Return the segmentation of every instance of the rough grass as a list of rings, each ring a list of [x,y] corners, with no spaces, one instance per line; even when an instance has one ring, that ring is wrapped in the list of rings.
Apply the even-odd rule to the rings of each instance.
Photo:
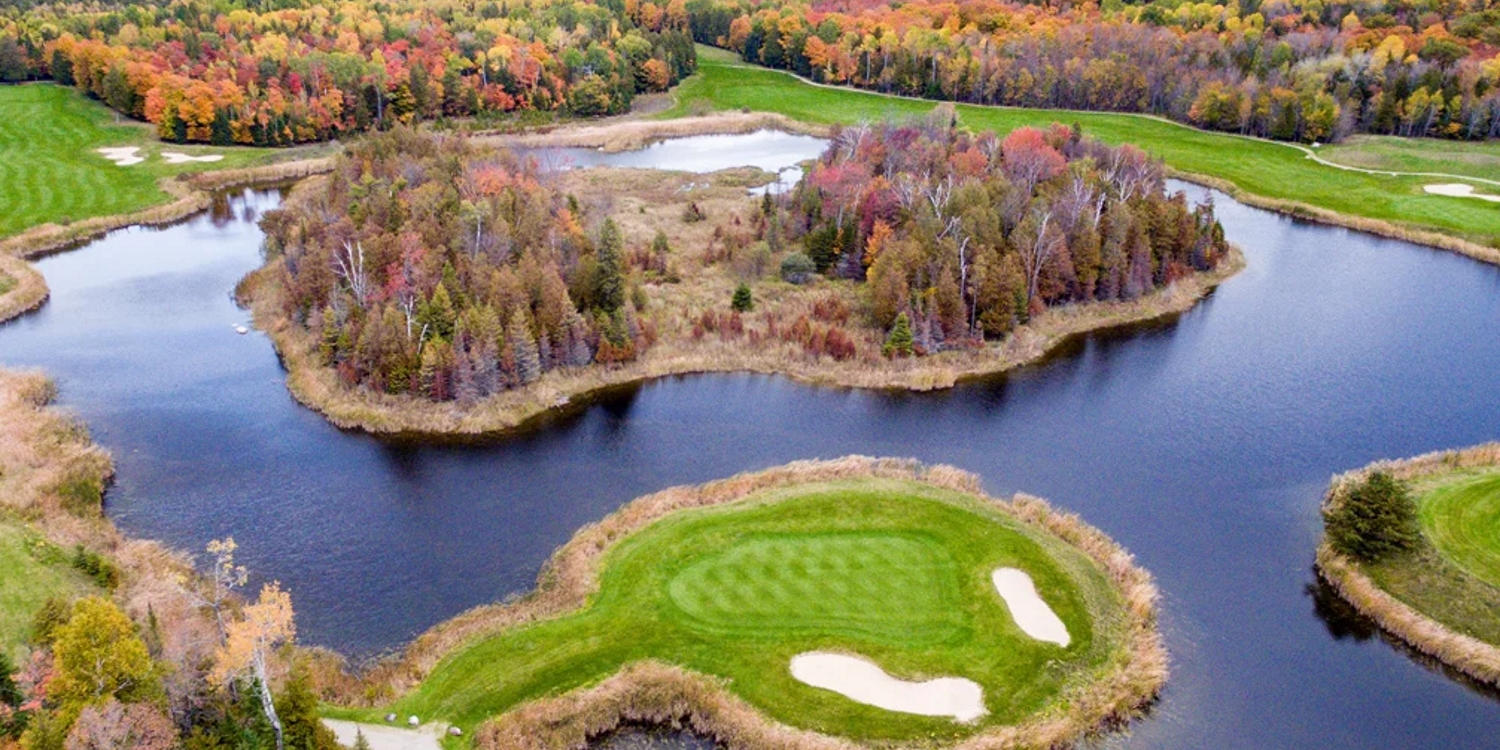
[[[1399,462],[1382,462],[1335,478],[1325,503],[1339,503],[1348,486],[1380,468],[1411,484],[1416,492],[1425,544],[1411,553],[1372,564],[1361,564],[1338,554],[1325,542],[1318,552],[1318,569],[1340,594],[1390,632],[1416,648],[1481,681],[1500,684],[1500,552],[1500,509],[1500,444],[1488,444],[1460,451],[1439,452]]]
[[[1023,125],[1045,126],[1057,121],[1081,124],[1087,134],[1113,144],[1132,143],[1159,157],[1180,174],[1213,177],[1239,195],[1292,203],[1344,216],[1395,225],[1383,234],[1396,234],[1398,229],[1437,232],[1480,245],[1500,244],[1500,211],[1482,201],[1429,195],[1421,190],[1434,179],[1363,174],[1315,163],[1299,146],[1203,131],[1149,116],[1106,113],[975,106],[957,105],[961,123],[970,128],[1005,132]],[[924,114],[936,106],[935,102],[890,97],[851,89],[817,86],[778,71],[747,66],[724,54],[705,54],[700,46],[699,71],[677,89],[678,105],[662,116],[679,117],[706,110],[742,109],[779,113],[803,122],[825,124]],[[1360,229],[1381,231],[1376,225],[1364,225]],[[1291,210],[1289,206],[1268,205],[1279,210]],[[1435,149],[1444,145],[1432,140]],[[1418,234],[1410,238],[1425,242]]]
[[[48,298],[49,290],[41,274],[23,260],[0,252],[0,324],[40,306]]]
[[[92,218],[129,213],[166,203],[177,196],[162,188],[161,180],[179,175],[251,167],[330,153],[336,146],[326,145],[278,150],[231,147],[186,146],[159,142],[150,126],[119,118],[102,104],[90,100],[72,88],[48,84],[0,86],[0,207],[0,238],[46,223],[66,224]],[[107,146],[140,146],[146,162],[121,168],[94,151]],[[170,165],[156,156],[165,149],[194,155],[223,154],[225,158],[219,162]]]
[[[0,653],[7,653],[17,663],[29,634],[32,617],[47,599],[54,597],[72,598],[90,591],[93,587],[83,576],[70,568],[64,551],[41,538],[24,524],[16,520],[0,516]]]
[[[1324,146],[1318,152],[1320,158],[1343,165],[1359,168],[1388,171],[1446,173],[1491,180],[1500,180],[1500,142],[1469,142],[1368,135],[1355,135],[1338,144]]]
[[[830,747],[827,734],[877,741],[1010,743],[1020,737],[1045,745],[1072,740],[1112,718],[1125,718],[1153,697],[1166,676],[1165,655],[1154,627],[1156,590],[1127,554],[1098,532],[1027,497],[1003,504],[980,496],[975,477],[946,467],[924,467],[909,461],[852,457],[829,462],[804,462],[699,487],[675,488],[635,501],[597,525],[586,527],[548,563],[537,592],[514,604],[482,607],[437,627],[412,644],[403,661],[372,674],[398,691],[425,677],[394,709],[457,724],[466,730],[499,713],[506,715],[481,729],[481,747],[565,747],[627,719],[689,720],[739,747]],[[984,684],[990,714],[975,725],[881,711],[794,682],[786,671],[790,657],[807,649],[856,650],[902,676],[962,675]],[[988,579],[1000,564],[1027,569],[1075,638],[1067,650],[1028,639],[1016,628]]]

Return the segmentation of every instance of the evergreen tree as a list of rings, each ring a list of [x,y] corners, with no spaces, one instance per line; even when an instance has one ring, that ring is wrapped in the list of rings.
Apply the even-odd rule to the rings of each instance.
[[[1387,472],[1377,471],[1347,491],[1342,498],[1325,508],[1324,515],[1329,541],[1337,551],[1363,561],[1371,562],[1415,548],[1421,542],[1416,506],[1407,488]]]
[[[625,298],[625,287],[622,265],[623,240],[618,227],[612,219],[605,219],[600,234],[595,281],[594,297],[600,309],[612,314],[623,305]]]
[[[909,317],[905,311],[898,315],[883,347],[883,353],[887,356],[910,356],[913,351],[913,334]]]
[[[322,723],[318,710],[318,700],[309,683],[310,679],[306,668],[300,665],[293,670],[277,702],[277,715],[282,719],[284,743],[287,750],[341,750],[331,729]]]
[[[353,750],[371,750],[371,746],[367,738],[363,735],[362,730],[357,729],[355,742],[353,746]]]
[[[738,312],[747,312],[753,309],[754,303],[751,288],[746,283],[740,283],[734,291],[731,301],[731,305],[732,309]]]
[[[535,340],[532,335],[526,314],[522,311],[516,311],[511,315],[506,334],[507,340],[514,353],[517,377],[522,385],[534,382],[541,376],[542,370],[539,351]]]

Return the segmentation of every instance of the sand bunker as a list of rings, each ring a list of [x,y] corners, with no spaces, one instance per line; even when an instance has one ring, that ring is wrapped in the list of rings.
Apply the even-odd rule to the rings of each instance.
[[[947,677],[918,682],[905,681],[891,676],[876,664],[858,657],[826,652],[808,652],[795,656],[791,661],[790,670],[793,677],[805,684],[839,693],[857,702],[892,711],[930,716],[947,716],[961,722],[973,721],[985,714],[982,689],[978,684],[968,679]]]
[[[1431,184],[1423,186],[1424,191],[1431,194],[1455,197],[1467,197],[1500,203],[1500,195],[1476,194],[1474,186],[1462,183],[1448,183],[1446,184]]]
[[[1065,648],[1070,642],[1070,636],[1065,625],[1045,601],[1041,599],[1030,576],[1026,572],[1013,568],[998,568],[992,574],[993,584],[1011,612],[1013,618],[1022,631],[1034,639],[1054,643]]]
[[[179,164],[193,162],[216,162],[222,160],[225,156],[218,154],[213,154],[198,156],[192,156],[181,152],[163,151],[161,154],[162,158],[170,164]]]
[[[118,166],[130,166],[144,162],[145,158],[137,154],[139,147],[102,147],[95,150]]]

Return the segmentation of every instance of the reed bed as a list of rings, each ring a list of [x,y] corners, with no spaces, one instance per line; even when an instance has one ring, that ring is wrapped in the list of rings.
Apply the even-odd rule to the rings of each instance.
[[[1384,590],[1362,570],[1357,562],[1337,552],[1325,540],[1316,552],[1316,566],[1320,575],[1339,595],[1385,630],[1418,651],[1428,655],[1479,681],[1500,686],[1500,647],[1458,632],[1422,613]],[[1384,460],[1334,477],[1324,501],[1325,508],[1336,507],[1352,487],[1375,471],[1385,471],[1401,481],[1418,480],[1465,469],[1490,467],[1500,464],[1500,441],[1462,449],[1438,451],[1403,460]]]
[[[985,496],[977,476],[952,467],[924,465],[914,460],[850,456],[832,460],[802,461],[700,485],[674,487],[634,500],[601,521],[584,527],[549,559],[533,592],[518,601],[478,607],[436,626],[415,640],[399,660],[376,666],[366,674],[365,695],[386,698],[409,691],[447,655],[478,638],[580,609],[598,589],[600,562],[613,546],[671,513],[738,502],[764,491],[804,484],[868,478],[919,482],[970,496],[1076,548],[1108,575],[1124,601],[1121,648],[1093,682],[1070,688],[1061,701],[1065,708],[1048,712],[1022,724],[1000,727],[961,741],[955,747],[977,750],[1031,747],[1061,747],[1135,717],[1153,701],[1168,676],[1168,658],[1156,627],[1158,592],[1149,574],[1135,565],[1129,553],[1075,515],[1057,512],[1042,500],[1019,495],[1007,502]],[[722,681],[651,660],[631,665],[593,687],[527,703],[483,725],[476,734],[478,748],[573,748],[626,722],[682,724],[736,748],[832,749],[857,747],[848,741],[780,725],[732,694]]]

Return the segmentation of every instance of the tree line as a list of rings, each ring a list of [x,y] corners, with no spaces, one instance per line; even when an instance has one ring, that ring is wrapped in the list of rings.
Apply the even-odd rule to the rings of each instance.
[[[1151,113],[1212,129],[1303,142],[1336,140],[1355,132],[1468,139],[1500,138],[1500,11],[1491,0],[1232,0],[1226,3],[1157,0],[1147,3],[1029,3],[1006,0],[968,0],[958,3],[917,0],[896,4],[867,0],[779,1],[689,0],[687,8],[695,40],[737,51],[749,62],[794,72],[812,80],[910,96],[983,104]]]
[[[665,90],[695,69],[696,61],[683,2],[550,0],[395,0],[373,4],[307,0],[254,3],[222,0],[175,0],[110,4],[49,3],[0,7],[0,82],[48,78],[77,87],[124,114],[153,123],[164,140],[221,144],[287,145],[416,121],[534,111],[589,116],[627,112],[636,93]]]
[[[891,331],[893,354],[923,353],[978,345],[986,337],[999,337],[1051,306],[1134,299],[1192,274],[1213,269],[1230,251],[1211,204],[1190,205],[1182,193],[1166,193],[1163,166],[1133,146],[1112,147],[1087,137],[1077,127],[1021,128],[1002,137],[990,132],[971,134],[954,127],[950,112],[921,123],[860,125],[836,130],[831,144],[794,193],[773,230],[801,240],[808,260],[818,272],[867,283],[872,324]]]

